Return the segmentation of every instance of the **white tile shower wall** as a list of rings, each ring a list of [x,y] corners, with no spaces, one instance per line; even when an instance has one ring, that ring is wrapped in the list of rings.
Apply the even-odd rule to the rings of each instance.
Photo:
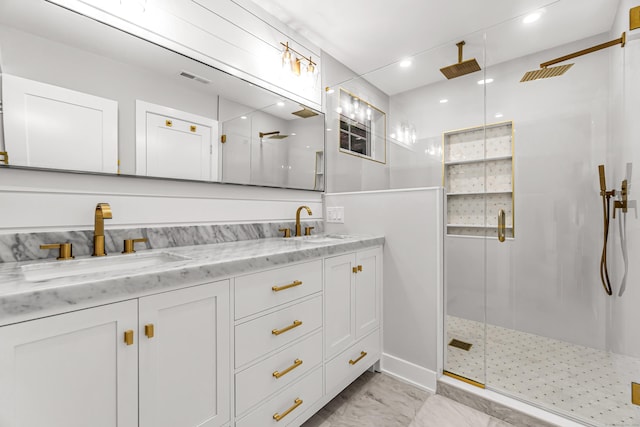
[[[616,48],[611,49],[610,70],[611,92],[611,135],[606,157],[607,187],[620,189],[622,179],[628,179],[630,187],[629,200],[637,204],[638,195],[640,156],[640,120],[640,104],[638,100],[640,96],[640,82],[637,77],[640,73],[640,30],[629,31],[629,9],[638,5],[637,0],[621,0],[615,22],[609,36],[613,38],[619,37],[621,32],[627,31],[627,42],[624,49]],[[620,243],[619,220],[626,218],[618,212],[615,219],[611,223],[609,253],[610,260],[609,269],[611,276],[614,296],[608,298],[611,318],[611,332],[608,338],[608,343],[612,351],[633,356],[640,357],[640,343],[637,326],[640,322],[640,312],[637,308],[640,300],[640,266],[634,260],[640,259],[640,223],[637,213],[638,208],[634,207],[626,213],[628,256],[629,261],[626,290],[622,296],[618,296],[625,270]],[[640,372],[635,372],[635,381],[640,383]]]
[[[412,154],[392,159],[391,182],[401,182],[408,186],[442,185],[441,158],[437,154],[445,131],[481,125],[485,122],[483,93],[486,89],[486,123],[509,120],[514,122],[515,219],[516,237],[499,247],[494,239],[487,242],[487,313],[492,324],[604,349],[607,301],[599,283],[599,246],[601,239],[601,209],[598,193],[597,165],[604,162],[608,125],[608,53],[584,56],[565,76],[526,83],[518,83],[523,73],[543,61],[608,40],[609,34],[599,36],[487,68],[482,72],[495,80],[484,88],[476,83],[484,74],[476,73],[390,97],[390,117],[405,117],[416,124],[418,140]],[[479,320],[483,319],[484,240],[470,237],[446,237],[448,309],[455,315]],[[498,111],[505,115],[500,120],[493,117]],[[495,35],[487,33],[489,46]],[[448,97],[449,102],[442,104],[437,101]],[[410,163],[398,163],[404,159],[410,159]]]
[[[328,233],[337,232],[374,234],[379,233],[385,235],[384,256],[383,352],[391,357],[395,366],[402,366],[407,369],[395,373],[435,391],[435,379],[440,357],[436,344],[439,340],[438,335],[442,328],[442,284],[443,192],[441,188],[417,188],[408,190],[395,190],[330,194],[325,195],[326,207],[343,206],[345,213],[345,224],[326,223],[325,228]],[[432,383],[426,385],[421,374],[430,370]],[[413,365],[420,367],[412,370]]]
[[[308,205],[314,213],[310,218],[321,219],[323,214],[321,193],[308,191],[209,183],[186,182],[115,176],[96,176],[92,175],[28,170],[2,169],[0,173],[0,234],[21,232],[93,229],[95,203],[104,202],[110,203],[114,218],[105,222],[105,228],[110,229],[181,225],[260,222],[267,222],[293,219],[298,205]]]

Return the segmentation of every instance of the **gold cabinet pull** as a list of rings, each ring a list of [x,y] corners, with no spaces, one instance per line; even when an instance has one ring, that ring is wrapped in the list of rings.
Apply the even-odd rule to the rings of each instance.
[[[145,334],[149,339],[153,338],[155,334],[154,331],[154,325],[152,324],[146,324],[145,327]]]
[[[357,267],[353,267],[352,270],[353,273],[357,273],[358,271]]]
[[[281,414],[277,413],[273,415],[273,419],[274,419],[278,422],[288,415],[290,413],[293,411],[303,403],[303,399],[298,398],[294,400],[294,405],[292,406]]]
[[[358,265],[357,267],[357,271],[361,272],[362,270],[363,272],[363,268],[362,265]]]
[[[8,152],[4,151],[0,151],[0,156],[1,156],[4,158],[0,161],[3,161],[5,165],[8,165],[9,163],[9,157]]]
[[[168,127],[172,127],[173,125],[172,121],[171,120],[167,120],[166,119],[165,124]]]
[[[280,372],[281,371],[276,371],[271,375],[277,379],[285,375],[299,366],[303,363],[301,359],[296,359],[293,364],[284,370]]]
[[[294,320],[292,324],[281,329],[274,329],[272,330],[272,334],[277,336],[281,334],[299,326],[302,325],[302,321],[296,320]]]
[[[364,351],[361,351],[361,353],[359,357],[357,359],[353,360],[349,360],[349,364],[351,365],[355,365],[357,363],[365,357],[366,357],[368,353]]]
[[[499,242],[504,242],[505,240],[505,228],[506,230],[505,221],[505,213],[503,209],[499,209],[498,214],[498,238]]]
[[[133,345],[134,341],[134,331],[132,330],[126,330],[124,334],[124,341],[128,346]]]
[[[303,282],[298,280],[295,280],[291,283],[286,285],[280,286],[273,286],[272,289],[274,292],[278,292],[284,290],[294,287],[299,286],[303,284]]]

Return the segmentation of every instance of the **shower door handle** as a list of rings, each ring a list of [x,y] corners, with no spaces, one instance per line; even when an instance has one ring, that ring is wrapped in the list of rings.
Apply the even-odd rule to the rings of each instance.
[[[499,209],[498,214],[498,238],[499,242],[504,242],[505,240],[505,213],[503,209]]]

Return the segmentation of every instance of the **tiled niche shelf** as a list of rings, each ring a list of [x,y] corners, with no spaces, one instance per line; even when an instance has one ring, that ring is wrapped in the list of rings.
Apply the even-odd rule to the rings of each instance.
[[[447,235],[497,237],[497,225],[498,209],[504,209],[506,218],[506,237],[514,237],[513,186],[513,122],[510,121],[443,133],[443,183],[447,196]]]

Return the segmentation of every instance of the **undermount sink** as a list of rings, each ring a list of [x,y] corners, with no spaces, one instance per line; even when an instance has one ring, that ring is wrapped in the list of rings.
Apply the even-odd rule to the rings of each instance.
[[[298,241],[313,243],[327,243],[338,242],[349,237],[345,235],[324,235],[320,234],[318,235],[312,235],[306,236],[292,237],[291,240]]]
[[[35,282],[60,278],[115,271],[121,272],[135,270],[142,268],[156,266],[181,261],[188,260],[189,258],[165,252],[158,252],[160,253],[121,255],[114,255],[102,257],[95,257],[83,259],[67,261],[50,262],[25,265],[21,267],[26,280]]]

